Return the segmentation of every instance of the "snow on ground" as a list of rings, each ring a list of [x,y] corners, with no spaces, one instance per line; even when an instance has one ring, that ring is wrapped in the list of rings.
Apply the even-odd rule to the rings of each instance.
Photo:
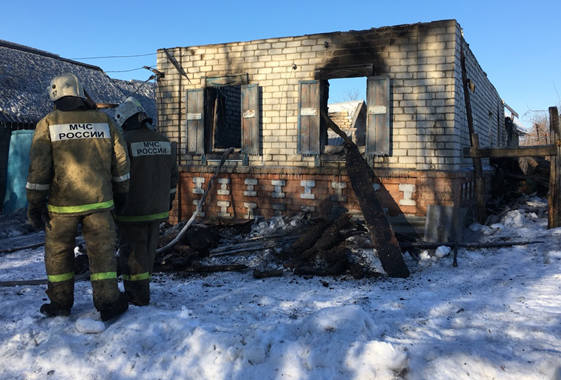
[[[406,261],[412,273],[408,279],[373,278],[357,280],[347,277],[300,277],[287,273],[281,278],[254,279],[250,272],[201,275],[155,274],[152,286],[152,305],[145,307],[131,306],[128,312],[109,324],[101,322],[91,300],[91,287],[88,281],[76,282],[76,301],[70,317],[45,318],[38,309],[46,300],[45,285],[1,287],[0,379],[151,379],[406,379],[411,380],[432,379],[561,379],[561,228],[547,230],[547,220],[532,212],[521,209],[509,212],[499,223],[488,226],[472,225],[481,235],[481,241],[538,240],[543,243],[499,248],[471,250],[459,248],[457,268],[452,266],[452,253],[444,249],[423,252],[418,263],[405,254]],[[44,278],[43,248],[0,254],[0,281]],[[545,200],[533,199],[530,207],[545,207]]]

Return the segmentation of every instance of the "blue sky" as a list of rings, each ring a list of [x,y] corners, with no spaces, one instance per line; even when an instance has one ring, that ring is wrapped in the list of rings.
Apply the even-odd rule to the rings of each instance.
[[[3,15],[0,38],[98,66],[114,78],[145,80],[152,74],[142,66],[156,66],[156,49],[230,42],[338,31],[361,30],[386,26],[450,19],[456,19],[464,29],[464,35],[476,57],[503,99],[518,112],[522,121],[529,126],[528,116],[561,103],[561,50],[559,46],[561,0],[510,1],[482,0],[459,1],[455,0],[437,1],[410,0],[304,1],[285,0],[281,1],[165,1],[110,1],[102,0],[94,2],[64,1],[20,1],[7,1],[2,7]],[[121,56],[120,58],[84,59],[91,57],[104,57]]]

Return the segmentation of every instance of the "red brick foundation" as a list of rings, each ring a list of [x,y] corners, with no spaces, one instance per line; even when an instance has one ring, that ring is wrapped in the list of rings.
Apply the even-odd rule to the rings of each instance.
[[[325,168],[259,168],[233,167],[223,169],[214,182],[199,216],[209,219],[237,219],[252,218],[258,215],[268,218],[277,215],[289,216],[303,212],[310,212],[312,217],[328,217],[339,210],[360,216],[360,208],[344,170]],[[406,215],[425,216],[429,204],[457,207],[469,207],[475,200],[472,171],[444,172],[376,170],[377,179],[372,180],[377,192],[379,199],[389,216]],[[200,200],[216,170],[214,166],[199,166],[197,167],[185,167],[180,170],[180,178],[178,193],[170,219],[171,224],[190,218],[196,209],[196,202]]]

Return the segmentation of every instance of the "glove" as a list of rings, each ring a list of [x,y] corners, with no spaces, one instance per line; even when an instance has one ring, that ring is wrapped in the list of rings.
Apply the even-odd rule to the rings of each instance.
[[[115,206],[115,213],[119,215],[120,214],[122,214],[125,210],[127,206],[128,202],[128,193],[114,193],[113,195],[113,199]]]
[[[47,201],[41,201],[39,202],[35,202],[29,204],[27,212],[28,220],[31,226],[36,230],[44,230],[46,225],[50,219],[48,214],[47,205]]]
[[[170,212],[173,208],[173,204],[175,197],[175,193],[171,194],[170,193],[169,204],[169,210]]]

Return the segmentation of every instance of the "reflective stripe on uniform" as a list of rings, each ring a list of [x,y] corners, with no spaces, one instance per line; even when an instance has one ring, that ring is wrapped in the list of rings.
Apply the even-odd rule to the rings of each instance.
[[[175,194],[177,191],[177,189],[175,188],[171,189],[170,190],[170,194]]]
[[[29,190],[36,190],[40,191],[49,190],[50,186],[50,184],[40,184],[27,182],[26,185],[26,189]]]
[[[148,272],[144,272],[144,273],[133,275],[129,275],[123,274],[122,276],[123,280],[128,281],[136,281],[149,280],[151,277],[149,273]]]
[[[56,275],[48,275],[48,281],[51,282],[55,283],[56,282],[62,282],[70,280],[74,278],[75,274],[75,272],[70,272],[68,273]]]
[[[110,139],[111,137],[109,125],[106,123],[76,123],[72,124],[55,124],[49,126],[50,137],[52,142],[59,141],[81,139],[90,139],[94,138],[101,139]]]
[[[88,211],[100,209],[104,209],[112,207],[114,204],[113,199],[108,201],[99,203],[83,205],[75,206],[58,206],[48,205],[48,210],[52,212],[59,213],[75,213]]]
[[[112,181],[115,182],[123,182],[130,179],[130,173],[127,173],[127,174],[120,176],[116,176],[112,177]]]
[[[160,213],[148,215],[136,216],[128,216],[118,215],[116,216],[116,220],[120,222],[140,222],[156,220],[168,218],[169,217],[169,213],[168,211]]]
[[[117,272],[104,272],[100,273],[90,274],[90,280],[93,281],[103,280],[112,279],[116,279],[117,277]]]

